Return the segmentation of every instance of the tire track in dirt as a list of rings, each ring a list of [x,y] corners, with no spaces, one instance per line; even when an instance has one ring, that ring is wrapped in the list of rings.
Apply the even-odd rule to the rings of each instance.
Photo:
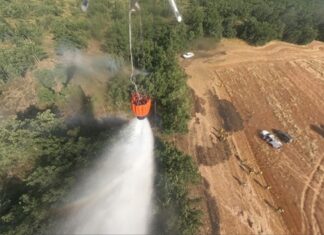
[[[319,224],[315,215],[316,210],[316,204],[320,194],[322,188],[323,180],[324,178],[322,174],[321,177],[319,184],[317,184],[317,190],[315,191],[311,206],[311,211],[312,225],[313,231],[315,231],[314,235],[315,234],[319,234],[318,235],[322,234],[320,229]]]
[[[321,157],[321,158],[315,166],[309,177],[301,194],[301,199],[300,208],[303,215],[304,220],[302,222],[302,234],[306,234],[306,230],[307,232],[311,228],[313,232],[316,232],[318,225],[312,221],[310,224],[308,217],[307,216],[306,206],[307,200],[307,195],[312,192],[309,191],[310,188],[312,183],[315,179],[316,174],[320,169],[320,167],[324,158],[324,157]],[[320,192],[323,180],[323,175],[322,175],[320,184],[317,184],[317,188],[316,186],[311,188],[315,188],[314,193],[313,192],[314,198],[312,199],[311,210],[312,219],[315,208],[316,201]]]

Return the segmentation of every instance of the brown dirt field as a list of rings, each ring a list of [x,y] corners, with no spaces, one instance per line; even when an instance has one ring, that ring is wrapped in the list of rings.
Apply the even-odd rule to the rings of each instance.
[[[181,60],[182,65],[189,76],[188,85],[193,90],[195,111],[189,124],[189,134],[175,138],[177,146],[197,160],[200,172],[204,180],[205,210],[204,224],[201,234],[324,234],[324,195],[323,190],[324,166],[324,43],[316,41],[306,46],[300,46],[274,41],[262,47],[252,47],[239,40],[223,40],[216,49],[206,52],[197,52],[197,57],[191,60]],[[295,138],[292,143],[284,145],[281,150],[273,149],[258,137],[258,130],[265,129],[270,131],[275,128],[287,131]],[[284,213],[278,213],[279,208],[283,209]],[[266,189],[269,184],[270,189]]]

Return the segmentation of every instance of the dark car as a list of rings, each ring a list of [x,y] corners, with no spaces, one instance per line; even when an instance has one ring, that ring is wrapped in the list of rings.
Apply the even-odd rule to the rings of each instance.
[[[273,128],[273,132],[278,138],[278,139],[285,143],[291,143],[293,139],[293,137],[291,136],[286,132],[280,130],[274,129]]]

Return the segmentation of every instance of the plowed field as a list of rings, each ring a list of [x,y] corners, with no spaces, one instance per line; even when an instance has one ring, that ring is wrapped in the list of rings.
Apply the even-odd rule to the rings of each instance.
[[[192,91],[195,103],[188,135],[176,137],[176,143],[182,150],[195,157],[199,165],[199,169],[205,183],[205,203],[206,215],[202,234],[324,234],[324,192],[323,188],[324,170],[324,43],[314,42],[303,47],[281,42],[272,42],[262,47],[252,47],[239,40],[223,40],[215,50],[196,53],[196,57],[191,60],[185,60],[181,62],[189,77],[188,84]],[[294,139],[292,143],[284,145],[282,149],[276,150],[259,138],[258,132],[264,129],[268,130],[277,129],[287,131]]]

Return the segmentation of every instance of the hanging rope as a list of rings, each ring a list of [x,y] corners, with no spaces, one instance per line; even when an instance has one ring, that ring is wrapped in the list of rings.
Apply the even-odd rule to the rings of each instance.
[[[135,84],[134,69],[133,57],[132,48],[132,14],[135,10],[132,7],[131,0],[129,2],[129,51],[130,55],[131,69],[130,82],[134,85],[136,93],[138,93],[138,90],[136,82]]]
[[[142,23],[142,15],[140,11],[140,36],[141,44],[143,44],[143,36]]]

